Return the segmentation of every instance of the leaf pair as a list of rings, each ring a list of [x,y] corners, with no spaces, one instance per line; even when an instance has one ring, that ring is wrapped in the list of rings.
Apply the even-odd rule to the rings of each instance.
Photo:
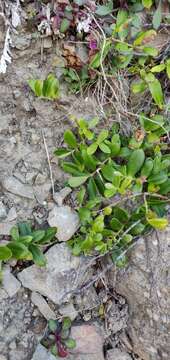
[[[36,96],[53,100],[58,99],[60,95],[59,86],[59,82],[57,78],[52,74],[49,74],[47,78],[48,79],[42,80],[38,79],[34,80],[35,79],[29,80],[28,79],[28,83],[30,87]]]

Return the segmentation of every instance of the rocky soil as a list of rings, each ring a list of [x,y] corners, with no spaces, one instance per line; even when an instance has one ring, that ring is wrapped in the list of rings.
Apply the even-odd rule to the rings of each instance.
[[[170,259],[168,251],[170,244],[170,231],[159,234],[155,233],[146,239],[140,239],[131,253],[128,267],[118,273],[113,270],[101,280],[100,291],[96,291],[97,283],[78,295],[72,291],[90,280],[94,269],[88,266],[90,259],[82,257],[78,258],[73,257],[65,242],[73,235],[79,225],[77,215],[72,209],[72,197],[63,201],[68,189],[58,193],[64,186],[65,178],[52,154],[57,145],[61,145],[63,132],[70,124],[69,114],[89,118],[95,115],[97,110],[95,99],[89,97],[85,99],[68,94],[64,84],[62,88],[62,100],[60,105],[35,98],[28,89],[27,79],[44,77],[51,71],[56,73],[57,77],[61,75],[64,60],[61,55],[58,42],[52,43],[49,38],[44,42],[43,55],[40,39],[36,39],[23,25],[13,37],[12,61],[5,75],[0,74],[0,240],[5,241],[10,229],[17,221],[29,219],[41,227],[47,224],[59,226],[58,243],[47,251],[48,266],[40,270],[34,265],[28,265],[24,270],[16,267],[14,262],[4,269],[4,276],[0,291],[0,360],[56,360],[40,343],[45,333],[47,320],[70,316],[73,321],[72,334],[77,344],[75,352],[69,356],[69,360],[130,360],[134,359],[153,360],[168,360],[170,356],[170,324],[168,315],[170,311],[169,275],[168,270]],[[52,196],[50,177],[46,146],[50,155],[56,194],[55,201]],[[0,17],[0,48],[2,48],[4,29],[3,21]]]

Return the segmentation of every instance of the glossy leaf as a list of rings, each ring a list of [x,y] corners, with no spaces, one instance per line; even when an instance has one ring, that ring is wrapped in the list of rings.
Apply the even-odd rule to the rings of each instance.
[[[145,155],[143,150],[141,149],[137,149],[139,150],[134,150],[130,156],[129,161],[127,165],[128,175],[132,176],[133,177],[141,168],[143,164],[145,159]]]
[[[65,144],[66,142],[68,146],[69,144],[69,147],[75,149],[73,148],[77,148],[77,141],[75,136],[71,130],[66,130],[64,134],[64,138]]]
[[[78,176],[76,177],[72,177],[68,180],[68,184],[72,187],[74,187],[72,188],[78,187],[86,182],[88,178],[88,176]]]
[[[0,261],[4,261],[9,260],[12,256],[12,251],[8,248],[10,247],[4,246],[0,246]]]
[[[148,223],[153,227],[156,229],[160,230],[164,230],[168,225],[168,220],[165,218],[153,218],[151,219],[147,218]]]
[[[42,267],[40,266],[45,266],[47,262],[47,260],[45,256],[42,252],[37,245],[33,244],[30,244],[29,247],[29,249],[32,254],[33,260],[36,265]]]

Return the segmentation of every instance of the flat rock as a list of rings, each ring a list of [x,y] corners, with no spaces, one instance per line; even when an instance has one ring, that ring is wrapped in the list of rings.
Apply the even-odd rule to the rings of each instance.
[[[59,312],[60,314],[65,317],[69,317],[73,322],[75,320],[78,314],[78,310],[77,312],[73,304],[71,303],[67,303],[69,304],[65,304],[61,306],[60,305]]]
[[[31,296],[31,300],[34,305],[38,307],[39,310],[46,320],[55,319],[56,319],[56,316],[54,312],[47,303],[43,296],[36,292],[33,292]]]
[[[21,284],[13,275],[10,271],[10,269],[11,268],[7,267],[3,270],[3,276],[2,285],[4,290],[5,290],[9,297],[11,297],[15,295],[20,289],[21,288]]]
[[[33,355],[32,360],[56,360],[56,357],[51,354],[47,349],[40,344],[39,344],[36,349],[35,353]]]
[[[112,349],[114,350],[109,350],[107,353],[106,360],[132,360],[131,356],[127,353],[118,349]]]
[[[35,265],[28,267],[18,274],[18,277],[24,287],[28,288],[33,291],[35,291],[45,296],[51,300],[56,304],[60,304],[68,300],[68,296],[65,298],[63,298],[66,293],[72,291],[77,285],[78,278],[77,273],[84,263],[83,258],[77,257],[72,256],[71,252],[66,244],[62,243],[63,244],[57,244],[52,247],[47,251],[46,255],[47,259],[47,263],[46,267],[40,268]]]
[[[93,325],[79,325],[81,326],[76,326],[72,327],[71,332],[71,337],[76,340],[76,348],[73,350],[75,354],[97,354],[99,355],[99,359],[104,359],[103,354],[103,348],[104,340],[99,328]]]
[[[79,218],[77,213],[68,206],[56,206],[50,211],[49,215],[48,222],[51,227],[56,226],[58,230],[57,231],[56,237],[57,237],[59,241],[66,241],[70,239],[74,234],[77,230],[79,226]]]
[[[133,346],[133,351],[144,360],[168,360],[170,352],[170,338],[168,313],[170,313],[170,291],[168,274],[170,261],[170,253],[169,249],[170,243],[170,228],[168,228],[164,232],[154,232],[145,239],[141,238],[138,240],[136,245],[129,255],[129,267],[124,271],[120,271],[117,280],[116,289],[120,294],[126,298],[129,306],[129,318],[127,332]]]
[[[29,185],[21,183],[20,181],[13,176],[6,178],[3,182],[3,186],[5,189],[6,190],[11,193],[17,195],[21,197],[27,198],[32,200],[34,199],[34,195],[32,187]]]

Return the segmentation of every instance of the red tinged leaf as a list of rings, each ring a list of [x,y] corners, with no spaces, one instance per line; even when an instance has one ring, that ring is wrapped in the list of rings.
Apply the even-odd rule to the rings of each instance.
[[[65,347],[61,342],[57,342],[58,353],[59,357],[60,357],[64,358],[68,356],[68,352]]]

